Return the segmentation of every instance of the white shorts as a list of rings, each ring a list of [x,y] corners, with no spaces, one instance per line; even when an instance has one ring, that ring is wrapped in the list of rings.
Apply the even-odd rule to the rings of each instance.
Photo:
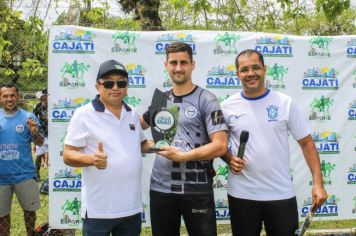
[[[46,137],[45,136],[44,141],[42,146],[37,146],[36,144],[36,154],[37,156],[44,155],[47,151],[48,153],[48,138]]]

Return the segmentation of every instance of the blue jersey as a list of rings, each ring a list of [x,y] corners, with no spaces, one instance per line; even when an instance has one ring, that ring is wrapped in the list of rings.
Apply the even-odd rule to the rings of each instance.
[[[7,115],[2,108],[0,111],[0,185],[6,185],[18,183],[28,179],[34,178],[36,174],[32,156],[31,147],[32,136],[26,123],[31,116],[38,124],[38,121],[34,114],[20,109],[14,115]]]

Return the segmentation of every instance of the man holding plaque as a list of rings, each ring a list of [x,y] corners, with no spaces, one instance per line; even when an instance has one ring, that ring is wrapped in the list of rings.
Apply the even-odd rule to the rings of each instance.
[[[189,235],[200,235],[205,236],[217,234],[216,226],[215,207],[212,184],[214,173],[212,165],[212,160],[225,154],[227,150],[227,129],[218,100],[214,94],[192,83],[192,73],[196,64],[192,58],[192,48],[187,44],[180,42],[173,42],[166,48],[166,56],[165,67],[172,80],[173,88],[165,93],[155,93],[151,107],[143,116],[141,120],[143,128],[151,127],[156,147],[157,154],[151,176],[150,195],[150,209],[152,232],[154,236],[179,235],[182,215]],[[164,100],[163,108],[156,105]],[[159,132],[163,135],[155,135]]]
[[[128,73],[122,64],[114,60],[107,60],[100,65],[95,86],[99,94],[92,102],[81,107],[76,110],[70,122],[66,137],[63,157],[66,164],[75,167],[82,167],[81,216],[83,220],[83,236],[110,235],[139,236],[141,231],[141,213],[142,209],[141,194],[141,175],[142,163],[141,152],[146,152],[152,143],[144,137],[140,123],[140,118],[136,111],[132,109],[123,101],[128,89]]]
[[[235,60],[237,74],[244,90],[231,96],[222,103],[223,112],[230,131],[231,151],[234,156],[228,155],[227,161],[230,165],[230,171],[228,179],[228,197],[232,230],[234,236],[260,235],[263,222],[267,235],[282,236],[293,235],[298,226],[298,213],[294,187],[290,177],[290,159],[288,133],[296,140],[301,148],[312,175],[313,179],[312,197],[317,209],[326,200],[327,194],[323,186],[323,180],[321,172],[319,156],[305,120],[293,100],[288,96],[282,93],[269,90],[265,85],[266,68],[262,54],[257,51],[248,49],[240,53]],[[245,155],[237,156],[243,129],[249,131],[249,140],[246,146]]]

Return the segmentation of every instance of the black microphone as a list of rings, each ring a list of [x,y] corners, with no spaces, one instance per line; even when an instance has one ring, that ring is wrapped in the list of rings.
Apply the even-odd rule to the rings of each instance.
[[[245,130],[242,130],[240,137],[240,143],[238,151],[238,155],[237,156],[242,159],[243,159],[244,154],[247,141],[248,141],[249,136],[249,132]]]

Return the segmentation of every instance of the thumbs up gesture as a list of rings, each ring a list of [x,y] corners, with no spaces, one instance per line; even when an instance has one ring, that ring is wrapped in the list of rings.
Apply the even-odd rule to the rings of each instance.
[[[94,155],[94,166],[99,169],[105,169],[107,166],[107,157],[104,151],[103,147],[103,143],[101,142],[99,142],[98,145],[98,149],[96,153]]]

